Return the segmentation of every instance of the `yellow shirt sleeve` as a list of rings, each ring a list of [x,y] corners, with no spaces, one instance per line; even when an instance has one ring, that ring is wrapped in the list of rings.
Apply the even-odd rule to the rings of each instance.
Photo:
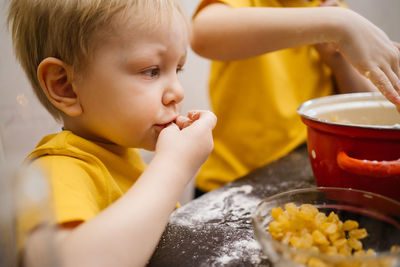
[[[56,223],[63,223],[89,220],[118,199],[130,189],[145,169],[145,165],[136,149],[122,147],[110,144],[95,143],[75,135],[69,131],[63,131],[57,134],[48,135],[41,140],[35,150],[30,153],[25,160],[26,164],[42,169],[49,183],[54,214]]]
[[[72,157],[64,156],[52,156],[44,156],[37,159],[33,162],[34,165],[45,166],[45,176],[49,179],[49,183],[52,189],[52,203],[54,207],[54,216],[57,223],[63,223],[77,221],[85,221],[90,219],[100,212],[102,209],[103,196],[104,192],[100,192],[98,188],[107,188],[101,178],[104,174],[100,173],[96,173],[96,169],[87,164],[81,160]]]

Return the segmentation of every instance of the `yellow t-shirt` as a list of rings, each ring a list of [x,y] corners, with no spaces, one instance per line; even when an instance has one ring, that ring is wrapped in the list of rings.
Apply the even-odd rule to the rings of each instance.
[[[209,94],[212,109],[218,118],[218,122],[213,132],[215,148],[201,169],[196,180],[196,185],[200,190],[209,191],[246,174],[287,154],[306,140],[306,129],[297,113],[297,109],[300,104],[307,100],[328,95],[333,93],[333,85],[330,69],[321,61],[318,53],[313,46],[302,46],[269,53],[259,56],[237,61],[212,61],[209,85]],[[205,0],[200,5],[198,10],[213,2],[223,2],[235,8],[248,7],[294,7],[317,6],[320,1],[311,1],[225,0],[221,1]]]
[[[78,221],[87,221],[111,204],[125,193],[136,181],[146,167],[137,150],[109,144],[94,143],[78,136],[69,131],[62,131],[61,133],[49,135],[43,138],[34,151],[30,153],[26,159],[28,163],[41,169],[49,180],[56,223],[62,223]]]

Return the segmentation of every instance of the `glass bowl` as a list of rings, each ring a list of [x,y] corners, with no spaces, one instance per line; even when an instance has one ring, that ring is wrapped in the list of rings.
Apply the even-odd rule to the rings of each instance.
[[[261,201],[257,207],[252,219],[256,239],[259,243],[264,253],[275,266],[330,266],[334,267],[345,266],[400,266],[400,250],[392,248],[400,246],[400,203],[396,201],[377,194],[354,189],[324,187],[314,187],[316,188],[298,189],[277,194]],[[269,223],[274,220],[271,215],[271,209],[278,207],[284,208],[286,203],[293,203],[298,207],[303,204],[311,204],[328,216],[332,211],[336,213],[341,221],[354,220],[359,223],[359,227],[367,230],[368,236],[361,240],[364,250],[374,249],[373,255],[352,256],[338,255],[329,255],[321,252],[296,248],[273,238],[269,232]]]

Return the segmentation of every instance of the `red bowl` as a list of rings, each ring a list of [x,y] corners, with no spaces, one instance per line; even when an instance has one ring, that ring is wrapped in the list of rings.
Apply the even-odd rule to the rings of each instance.
[[[314,176],[318,186],[350,188],[359,189],[380,194],[400,201],[400,115],[396,110],[395,106],[378,93],[357,93],[329,96],[311,100],[304,103],[299,107],[298,111],[303,122],[307,125],[308,135],[307,145]]]

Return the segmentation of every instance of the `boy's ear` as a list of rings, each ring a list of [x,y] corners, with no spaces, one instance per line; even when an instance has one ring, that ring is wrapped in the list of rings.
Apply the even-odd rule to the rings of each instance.
[[[76,94],[75,89],[72,84],[72,74],[70,68],[62,61],[56,58],[48,57],[43,60],[39,65],[37,71],[38,79],[43,91],[46,95],[49,101],[57,108],[62,111],[67,115],[72,117],[79,116],[83,110],[81,106],[78,95]]]

